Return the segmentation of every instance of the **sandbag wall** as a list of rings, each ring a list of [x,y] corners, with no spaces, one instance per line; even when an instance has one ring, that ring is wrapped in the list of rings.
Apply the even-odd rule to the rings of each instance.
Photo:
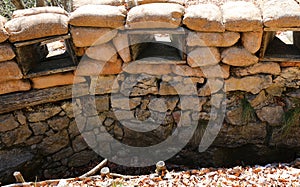
[[[28,178],[36,175],[46,178],[80,175],[75,168],[83,167],[100,157],[90,148],[101,147],[122,161],[126,156],[126,151],[107,142],[99,142],[96,138],[107,131],[120,142],[134,146],[144,146],[157,144],[167,138],[177,127],[186,128],[193,123],[199,123],[198,131],[183,151],[179,152],[170,162],[208,166],[266,163],[274,161],[289,161],[299,156],[300,140],[298,134],[300,127],[294,124],[299,124],[300,82],[300,62],[259,61],[259,54],[264,34],[263,30],[267,28],[283,29],[288,28],[299,28],[300,6],[293,0],[270,0],[263,3],[238,1],[230,2],[220,1],[216,4],[196,3],[192,1],[185,3],[179,0],[167,1],[137,1],[126,4],[119,0],[87,1],[80,0],[73,3],[74,11],[70,14],[57,7],[38,8],[16,11],[12,20],[7,22],[3,19],[0,24],[0,73],[0,101],[5,104],[5,99],[21,93],[35,93],[39,90],[51,93],[54,89],[72,93],[71,85],[75,82],[81,92],[75,97],[72,105],[71,96],[67,99],[49,101],[32,106],[24,102],[24,107],[14,111],[8,111],[0,115],[0,160],[4,160],[0,165],[0,181],[9,182],[12,171],[21,170]],[[41,38],[70,33],[76,55],[80,61],[77,70],[25,79],[14,53],[14,43]],[[177,29],[181,27],[185,28],[186,53],[187,57],[184,64],[140,64],[133,61],[132,51],[127,30],[146,29]],[[209,121],[211,108],[218,104],[210,102],[212,97],[220,97],[226,91],[226,115],[219,135],[207,151],[201,153],[197,151],[199,140]],[[120,121],[131,122],[133,114],[140,121],[149,119],[162,122],[158,129],[146,133],[139,133],[123,126]],[[89,147],[81,136],[75,121],[75,115],[84,125],[80,132],[90,136]],[[199,103],[199,116],[193,115],[191,103]],[[189,83],[194,85],[195,90],[190,90]],[[214,84],[210,86],[208,80],[213,80]],[[221,74],[216,72],[220,66]],[[103,126],[99,127],[99,118]],[[114,95],[113,103],[110,96]],[[182,98],[188,98],[188,103]],[[184,91],[179,94],[178,90]],[[96,111],[90,109],[95,107]]]

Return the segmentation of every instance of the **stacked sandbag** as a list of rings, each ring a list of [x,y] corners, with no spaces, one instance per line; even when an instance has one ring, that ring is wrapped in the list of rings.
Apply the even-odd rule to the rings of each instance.
[[[124,6],[118,6],[95,4],[89,4],[78,7],[75,11],[71,13],[69,23],[71,25],[71,29],[70,29],[74,45],[77,47],[76,52],[77,56],[85,56],[81,61],[80,65],[76,73],[81,76],[90,76],[100,74],[117,74],[121,71],[122,63],[131,61],[130,52],[128,44],[128,38],[126,34],[119,33],[119,30],[123,30],[124,28],[127,11]],[[121,59],[118,58],[120,54]]]
[[[133,8],[129,10],[127,18],[126,23],[129,29],[141,29],[166,28],[178,28],[180,25],[181,27],[182,17],[184,13],[184,7],[178,4],[170,3],[152,3],[148,4],[145,4],[134,7]]]
[[[73,0],[72,3],[72,11],[74,11],[78,8],[85,5],[107,5],[116,6],[120,6],[124,5],[127,0]]]
[[[41,38],[52,36],[67,34],[68,32],[68,13],[62,9],[57,7],[39,7],[35,8],[16,11],[13,15],[13,19],[12,19],[5,24],[5,27],[10,36],[9,37],[9,42],[17,42],[36,39]]]
[[[11,44],[6,41],[7,40],[9,36],[7,32],[4,27],[4,25],[6,22],[6,18],[0,16],[0,94],[4,94],[12,92],[29,90],[30,88],[30,83],[26,81],[21,80],[23,76],[20,69],[17,64],[14,60],[15,56],[15,54],[12,48]]]

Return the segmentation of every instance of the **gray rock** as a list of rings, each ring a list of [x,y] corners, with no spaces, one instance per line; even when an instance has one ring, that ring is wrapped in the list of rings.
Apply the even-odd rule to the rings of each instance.
[[[95,152],[88,150],[86,150],[75,154],[70,157],[68,164],[69,167],[74,167],[85,166],[90,162],[97,158],[97,154]]]
[[[23,125],[19,127],[18,128],[11,131],[6,132],[5,134],[0,135],[1,137],[2,142],[4,143],[8,146],[24,143],[26,139],[30,137],[32,134],[31,130],[29,129],[27,125]]]
[[[108,111],[109,109],[109,98],[106,94],[106,96],[95,96],[95,99],[96,109],[98,113],[105,111]]]
[[[82,137],[83,136],[85,141],[88,145],[90,148],[94,148],[96,147],[98,142],[96,141],[96,137],[94,131],[90,131],[82,133]]]
[[[84,139],[80,134],[79,136],[75,137],[75,138],[72,142],[72,147],[74,151],[74,152],[78,152],[83,150],[87,148],[88,146]]]
[[[20,124],[17,122],[12,114],[3,114],[5,115],[0,115],[0,132],[4,132],[17,128]]]
[[[0,161],[1,159],[0,166],[0,172],[2,172],[12,168],[15,168],[31,160],[34,156],[33,154],[29,152],[24,149],[14,149],[10,150],[0,150]]]
[[[68,135],[67,130],[62,130],[64,131],[60,131],[48,137],[44,138],[42,142],[39,144],[38,145],[38,149],[40,150],[41,154],[46,155],[54,153],[60,150],[65,147],[69,144],[69,139]]]
[[[163,98],[155,98],[151,100],[148,106],[149,109],[152,110],[160,112],[166,112],[168,109],[166,105],[166,100]]]
[[[48,130],[48,126],[47,123],[43,122],[38,122],[36,123],[30,123],[29,125],[33,131],[34,135],[39,135],[43,134]]]
[[[15,116],[20,124],[23,125],[27,124],[26,123],[26,118],[21,110],[18,110],[14,112],[15,114]]]
[[[67,147],[67,148],[61,150],[53,155],[52,156],[53,161],[57,161],[67,158],[73,154],[74,153],[71,147]]]
[[[263,144],[267,135],[266,126],[266,124],[262,123],[257,124],[255,123],[251,123],[243,126],[236,126],[226,125],[222,126],[222,127],[213,145],[222,146],[237,147],[242,146],[248,144]]]
[[[54,116],[60,112],[61,112],[62,109],[60,107],[56,106],[53,106],[49,105],[51,106],[47,106],[39,108],[37,106],[37,110],[33,110],[36,112],[30,113],[29,112],[28,118],[29,122],[37,122],[46,120]]]
[[[62,117],[55,117],[48,120],[47,122],[52,129],[57,131],[60,130],[64,129],[68,127],[70,122],[68,117],[66,116]]]

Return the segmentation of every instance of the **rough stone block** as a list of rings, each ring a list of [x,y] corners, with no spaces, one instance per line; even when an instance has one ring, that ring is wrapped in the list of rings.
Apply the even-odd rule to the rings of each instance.
[[[221,130],[220,130],[219,134],[214,143],[214,145],[221,146],[225,146],[227,145],[231,147],[239,147],[243,145],[252,144],[263,144],[267,135],[266,126],[264,123],[249,123],[249,124],[242,126],[238,126],[226,125],[222,126]]]
[[[255,6],[252,2],[238,1],[229,1],[225,3],[221,7],[223,14],[223,21],[225,25],[225,29],[231,31],[244,32],[260,30],[262,27],[262,21],[261,14],[259,8]]]
[[[22,78],[23,76],[20,69],[17,64],[16,62],[12,61],[8,61],[6,62],[1,62],[0,65],[0,82],[2,82],[10,80],[18,80]]]
[[[31,130],[29,129],[27,125],[22,125],[17,128],[13,130],[7,132],[3,134],[1,138],[2,142],[8,146],[20,144],[25,142],[27,138],[29,138],[32,134]]]
[[[211,32],[224,32],[225,30],[224,26],[222,22],[222,15],[221,11],[219,7],[213,4],[200,4],[198,5],[193,5],[186,8],[184,17],[183,19],[183,23],[190,29],[198,31]]]
[[[250,52],[254,54],[255,53],[260,49],[263,35],[263,31],[261,30],[262,31],[252,32],[246,32],[242,33],[242,35],[241,39],[242,43],[245,48],[246,49]]]
[[[236,91],[238,90],[243,91],[250,92],[253,94],[258,94],[261,90],[266,88],[272,84],[272,79],[271,75],[266,76],[262,76],[258,75],[256,76],[249,76],[242,78],[236,78],[232,77],[227,80],[225,80],[225,84],[226,92],[232,91]]]
[[[244,68],[238,68],[232,71],[238,76],[243,76],[259,74],[261,73],[266,74],[279,75],[281,71],[281,69],[278,63],[272,62],[262,62],[255,64],[252,66],[251,66]]]
[[[257,63],[259,59],[254,55],[249,52],[249,51],[242,47],[231,47],[229,48],[228,48],[223,51],[222,52],[221,56],[223,64],[224,63],[233,66],[249,66]]]
[[[168,3],[149,3],[151,4],[146,4],[134,7],[128,12],[127,20],[126,21],[127,26],[132,29],[143,28],[176,28],[180,26],[182,17],[184,12],[184,7],[178,4]]]
[[[299,27],[300,17],[300,5],[294,0],[287,0],[281,1],[283,0],[267,0],[269,1],[264,1],[262,5],[262,12],[264,25],[267,27],[281,28],[288,27]]]
[[[60,14],[48,13],[43,13],[35,15],[20,17],[13,19],[9,21],[5,24],[5,27],[10,36],[9,37],[9,41],[13,42],[20,41],[35,39],[50,36],[60,35],[67,34],[68,32],[68,17],[64,15]]]
[[[74,74],[71,72],[67,72],[69,73],[58,73],[56,74],[43,76],[39,77],[31,78],[31,80],[33,84],[33,88],[38,89],[46,88],[51,87],[63,85],[73,84],[76,83],[85,82],[85,78],[81,77],[76,77],[76,79],[74,79]]]
[[[276,107],[266,106],[268,107],[264,107],[259,110],[256,111],[256,113],[258,117],[261,121],[266,122],[271,125],[280,125],[282,122],[284,111],[282,106],[274,106]]]
[[[199,47],[189,52],[187,60],[188,64],[192,67],[197,67],[206,66],[215,65],[219,63],[221,59],[221,56],[219,51],[218,48],[212,47]]]
[[[95,5],[87,4],[89,5],[84,5],[78,8],[73,12],[71,13],[70,17],[69,24],[75,26],[80,26],[97,27],[118,28],[124,26],[127,11],[126,11],[125,7],[121,6],[117,7],[116,6],[104,5]]]
[[[34,108],[34,112],[28,114],[28,121],[31,122],[36,122],[43,121],[52,117],[59,113],[62,109],[60,107],[51,105],[47,105],[49,106],[45,106],[42,108]]]
[[[120,34],[120,33],[113,39],[113,43],[117,51],[121,58],[122,58],[123,62],[127,63],[131,61],[132,60],[130,51],[129,44],[128,35],[126,34]]]
[[[196,46],[215,47],[228,47],[232,46],[237,43],[240,37],[240,34],[236,32],[225,32],[221,33],[205,32],[189,32],[187,38],[187,45],[190,46]]]
[[[51,136],[44,138],[42,142],[38,145],[38,148],[41,153],[41,154],[46,155],[54,153],[60,150],[65,147],[69,144],[69,139],[67,130],[63,130],[51,135]]]
[[[0,15],[0,43],[6,41],[9,37],[8,33],[7,32],[4,27],[4,25],[6,22],[6,18]]]
[[[4,115],[0,115],[0,132],[4,132],[17,128],[19,125],[19,123],[17,122],[12,114],[6,114]]]
[[[108,61],[112,62],[116,62],[118,58],[118,55],[116,50],[112,44],[111,43],[107,43],[105,44],[94,46],[91,47],[86,50],[86,55],[91,58],[97,60],[106,62]]]
[[[0,44],[0,62],[2,62],[10,60],[14,58],[15,56],[15,54],[10,44],[8,43],[2,43],[4,44]]]
[[[7,81],[0,83],[0,94],[4,94],[14,92],[23,91],[27,91],[31,89],[31,85],[30,85],[29,81],[25,80],[9,80],[11,81]]]
[[[276,77],[274,81],[277,85],[280,85],[284,87],[288,87],[299,88],[300,86],[300,67],[291,67],[287,68],[283,68],[279,76]]]
[[[92,78],[91,82],[90,93],[95,94],[101,94],[114,93],[119,91],[119,85],[117,82],[116,76],[112,75],[108,76],[101,76],[93,78]]]
[[[85,47],[103,44],[108,42],[113,39],[116,35],[117,34],[117,30],[114,30],[110,28],[106,28],[86,27],[74,27],[72,26],[70,30],[74,44],[77,47]],[[82,55],[77,55],[80,56],[84,56]]]

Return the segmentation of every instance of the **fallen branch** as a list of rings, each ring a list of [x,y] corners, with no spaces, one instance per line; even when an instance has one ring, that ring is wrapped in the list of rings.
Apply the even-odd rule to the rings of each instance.
[[[86,173],[80,176],[79,178],[81,178],[88,177],[93,175],[106,165],[106,164],[108,160],[106,159],[104,159],[104,160],[92,169]]]

